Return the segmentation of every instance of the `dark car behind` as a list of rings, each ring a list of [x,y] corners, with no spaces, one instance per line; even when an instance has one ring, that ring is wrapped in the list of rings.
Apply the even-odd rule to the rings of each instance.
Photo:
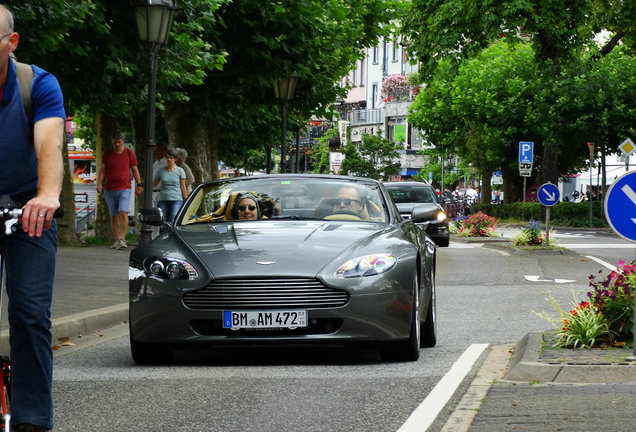
[[[450,235],[448,227],[448,218],[442,201],[435,191],[432,186],[421,182],[386,182],[385,185],[389,193],[396,205],[402,217],[406,219],[410,219],[414,209],[423,210],[435,214],[431,221],[426,224],[426,232],[437,245],[441,247],[446,247],[449,245]]]

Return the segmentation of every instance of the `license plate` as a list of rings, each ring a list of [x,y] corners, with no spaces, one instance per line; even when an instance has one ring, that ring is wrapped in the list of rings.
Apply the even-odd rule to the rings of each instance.
[[[282,310],[269,310],[265,311],[223,311],[223,327],[234,330],[243,329],[283,328],[287,328],[292,329],[300,327],[307,327],[307,310],[296,310],[292,311]]]

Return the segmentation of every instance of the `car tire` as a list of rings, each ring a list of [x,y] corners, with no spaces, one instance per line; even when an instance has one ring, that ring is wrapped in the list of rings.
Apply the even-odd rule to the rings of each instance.
[[[164,345],[162,344],[154,344],[140,343],[135,341],[131,329],[130,334],[130,342],[131,354],[134,362],[139,365],[164,364],[171,362],[173,359],[173,351]]]
[[[419,359],[421,340],[421,332],[419,290],[418,276],[414,275],[414,288],[413,307],[410,331],[410,336],[406,341],[400,342],[390,342],[383,346],[381,352],[382,359],[386,361],[416,361]]]
[[[437,245],[440,247],[448,247],[449,245],[450,239],[448,236],[447,238],[438,240],[438,241]]]
[[[131,340],[131,352],[133,360],[137,365],[165,364],[171,362],[173,358],[173,351],[159,344],[147,344],[137,343]]]
[[[422,325],[421,332],[420,347],[425,348],[435,347],[437,338],[436,323],[436,306],[435,289],[434,274],[431,277],[431,294],[430,296],[426,319]]]

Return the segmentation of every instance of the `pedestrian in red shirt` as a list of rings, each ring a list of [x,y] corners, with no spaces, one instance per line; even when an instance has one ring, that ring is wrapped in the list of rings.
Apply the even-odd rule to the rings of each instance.
[[[97,192],[102,193],[102,184],[105,176],[106,180],[104,195],[108,205],[111,223],[111,229],[116,242],[110,248],[117,249],[123,249],[127,248],[125,237],[128,227],[128,212],[131,196],[131,183],[130,179],[131,173],[137,185],[135,193],[137,197],[143,194],[143,189],[134,152],[124,146],[124,134],[117,130],[112,137],[112,150],[104,150],[102,157],[102,161],[97,180]]]

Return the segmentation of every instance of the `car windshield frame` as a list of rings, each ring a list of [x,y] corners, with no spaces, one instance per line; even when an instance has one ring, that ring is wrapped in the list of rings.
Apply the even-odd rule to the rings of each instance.
[[[197,223],[254,222],[264,220],[332,220],[377,223],[387,224],[390,220],[387,199],[391,199],[382,190],[380,183],[369,179],[356,179],[348,177],[287,175],[283,176],[249,176],[240,178],[224,179],[207,182],[197,187],[186,201],[175,220],[175,226],[190,226]],[[249,220],[238,218],[238,201],[250,196],[257,198],[259,219]],[[338,201],[338,191],[344,187],[355,189],[360,200],[354,199],[355,195],[346,195]],[[344,208],[353,206],[356,212]]]
[[[434,190],[431,186],[423,184],[414,185],[410,184],[398,185],[386,185],[387,191],[396,204],[413,203],[438,203],[439,200]],[[422,193],[423,193],[428,200],[423,200],[417,196]],[[398,194],[393,193],[398,191]]]

